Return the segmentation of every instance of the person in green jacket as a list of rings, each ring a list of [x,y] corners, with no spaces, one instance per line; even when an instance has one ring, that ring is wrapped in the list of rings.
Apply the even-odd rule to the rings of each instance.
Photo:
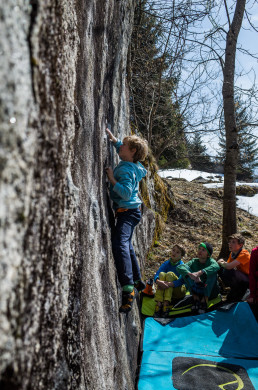
[[[207,242],[203,242],[198,246],[197,258],[194,258],[185,264],[179,265],[177,268],[178,272],[184,279],[186,285],[192,295],[193,299],[192,312],[201,314],[207,311],[207,305],[209,298],[213,298],[217,296],[219,291],[217,280],[217,272],[219,271],[220,267],[216,261],[211,257],[213,252],[212,245]]]

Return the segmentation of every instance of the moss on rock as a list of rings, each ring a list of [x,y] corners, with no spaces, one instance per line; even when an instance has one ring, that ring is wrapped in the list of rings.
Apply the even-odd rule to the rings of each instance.
[[[173,201],[171,197],[172,194],[169,187],[167,182],[160,177],[156,172],[154,175],[154,197],[156,204],[156,210],[162,217],[165,222],[167,219],[168,213],[170,209],[173,209],[174,205]]]
[[[174,208],[173,193],[169,181],[163,179],[157,174],[158,168],[155,158],[150,152],[143,164],[148,171],[148,175],[141,181],[140,188],[142,199],[146,206],[151,209],[155,212],[155,230],[152,244],[151,249],[154,245],[156,241],[157,242],[164,228],[165,223],[167,219],[169,211]]]

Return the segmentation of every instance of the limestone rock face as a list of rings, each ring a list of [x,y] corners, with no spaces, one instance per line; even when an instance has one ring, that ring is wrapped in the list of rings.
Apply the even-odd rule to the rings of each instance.
[[[117,162],[105,135],[106,119],[110,124],[116,136],[121,137],[130,133],[128,121],[128,99],[126,85],[126,63],[134,10],[134,0],[97,0],[6,0],[0,4],[0,50],[1,54],[0,67],[1,88],[0,103],[0,250],[1,256],[0,267],[0,389],[63,390],[75,389],[118,390],[134,389],[138,347],[141,330],[137,303],[129,316],[119,315],[120,293],[111,250],[110,229],[113,220],[104,168]],[[153,213],[145,207],[142,225],[137,226],[134,242],[139,260],[142,265],[152,239],[155,223]]]

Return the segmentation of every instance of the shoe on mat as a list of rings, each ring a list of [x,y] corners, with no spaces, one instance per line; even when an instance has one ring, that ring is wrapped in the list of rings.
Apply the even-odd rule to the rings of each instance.
[[[163,306],[159,306],[157,303],[155,307],[154,317],[158,318],[162,317],[163,313]]]
[[[171,305],[164,305],[163,308],[163,315],[164,317],[168,317],[171,310],[172,310],[173,306]]]
[[[191,307],[191,312],[193,313],[197,313],[199,309],[200,302],[196,300],[197,301],[193,301],[193,303]]]

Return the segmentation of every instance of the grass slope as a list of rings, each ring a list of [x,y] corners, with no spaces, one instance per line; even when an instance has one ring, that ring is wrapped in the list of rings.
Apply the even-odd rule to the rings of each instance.
[[[175,207],[170,211],[166,222],[158,242],[156,241],[154,246],[148,256],[145,266],[145,279],[152,278],[159,267],[164,261],[170,257],[170,251],[173,245],[177,243],[183,246],[187,252],[184,260],[189,260],[196,256],[198,244],[203,241],[209,241],[213,246],[214,250],[213,257],[216,259],[219,254],[221,245],[222,227],[223,199],[223,189],[210,189],[206,188],[201,184],[185,181],[184,179],[179,179],[165,180],[174,196]],[[237,216],[238,232],[244,232],[246,240],[245,248],[250,252],[254,247],[258,245],[258,218],[241,209],[237,209]]]

